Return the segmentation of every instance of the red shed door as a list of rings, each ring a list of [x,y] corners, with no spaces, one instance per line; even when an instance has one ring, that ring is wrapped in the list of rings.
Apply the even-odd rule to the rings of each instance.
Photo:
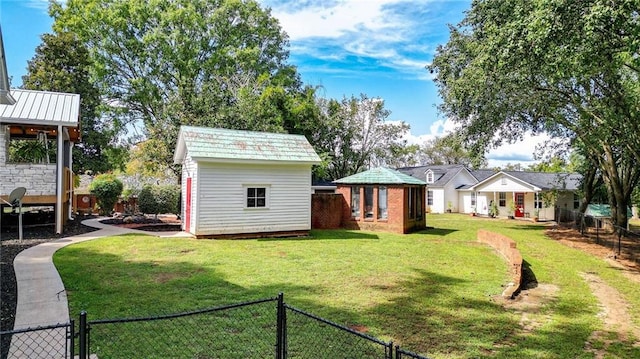
[[[524,205],[524,193],[515,193],[515,202],[516,206],[515,213],[515,217],[524,217],[525,210]]]
[[[190,232],[191,210],[191,206],[192,178],[188,177],[186,180],[186,198],[185,203],[185,225],[184,227],[186,232]]]

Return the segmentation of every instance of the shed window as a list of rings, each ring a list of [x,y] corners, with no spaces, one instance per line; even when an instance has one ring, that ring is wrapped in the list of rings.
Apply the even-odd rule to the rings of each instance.
[[[267,191],[265,187],[247,187],[247,208],[262,208],[267,207]]]
[[[360,186],[353,186],[351,189],[351,205],[352,217],[355,218],[359,218],[360,216]]]
[[[580,196],[579,198],[578,194],[574,193],[573,196],[573,207],[574,209],[578,209],[580,206]]]
[[[433,191],[429,190],[427,192],[427,205],[429,206],[433,206]]]
[[[499,206],[502,207],[506,207],[506,192],[499,192]]]
[[[474,207],[476,206],[476,192],[471,192],[471,206]]]
[[[378,188],[378,219],[387,219],[388,213],[387,187],[382,186]]]

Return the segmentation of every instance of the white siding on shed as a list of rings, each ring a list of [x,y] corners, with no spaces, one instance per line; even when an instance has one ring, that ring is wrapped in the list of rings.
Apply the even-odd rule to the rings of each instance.
[[[193,206],[192,215],[199,217],[194,224],[194,235],[211,235],[289,231],[310,230],[311,226],[310,212],[311,208],[311,166],[296,164],[285,165],[281,164],[268,165],[217,163],[198,162],[198,183],[193,187],[198,189],[194,196],[198,204]],[[246,208],[246,186],[253,187],[269,187],[268,208]]]

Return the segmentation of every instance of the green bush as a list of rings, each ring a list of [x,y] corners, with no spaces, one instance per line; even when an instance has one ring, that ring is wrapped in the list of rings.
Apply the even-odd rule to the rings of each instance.
[[[177,185],[165,185],[161,186],[157,185],[147,185],[142,188],[138,197],[138,204],[140,211],[146,214],[154,214],[169,213],[178,214],[179,209],[180,187]]]
[[[123,184],[114,174],[109,173],[96,176],[89,186],[90,193],[96,197],[97,203],[100,209],[100,215],[109,215],[113,210],[114,206],[123,190]]]

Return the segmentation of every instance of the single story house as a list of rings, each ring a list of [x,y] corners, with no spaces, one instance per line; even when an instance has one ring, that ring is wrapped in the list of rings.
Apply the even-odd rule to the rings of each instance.
[[[173,161],[182,165],[182,208],[183,230],[198,237],[227,238],[307,235],[311,227],[311,166],[320,163],[320,158],[304,136],[297,135],[186,126],[181,126]]]
[[[425,182],[392,169],[379,167],[334,181],[337,186],[336,193],[343,196],[343,209],[342,226],[351,229],[380,230],[403,233],[424,229],[426,225],[425,212]]]
[[[491,203],[496,203],[501,216],[512,215],[516,217],[533,217],[536,213],[540,219],[554,219],[556,207],[573,210],[579,208],[580,200],[576,193],[579,188],[581,177],[578,173],[553,173],[517,171],[471,170],[461,165],[444,165],[442,166],[425,166],[400,168],[399,171],[416,178],[424,180],[427,184],[427,192],[426,199],[428,211],[435,213],[453,212],[464,213],[475,213],[488,215]]]

